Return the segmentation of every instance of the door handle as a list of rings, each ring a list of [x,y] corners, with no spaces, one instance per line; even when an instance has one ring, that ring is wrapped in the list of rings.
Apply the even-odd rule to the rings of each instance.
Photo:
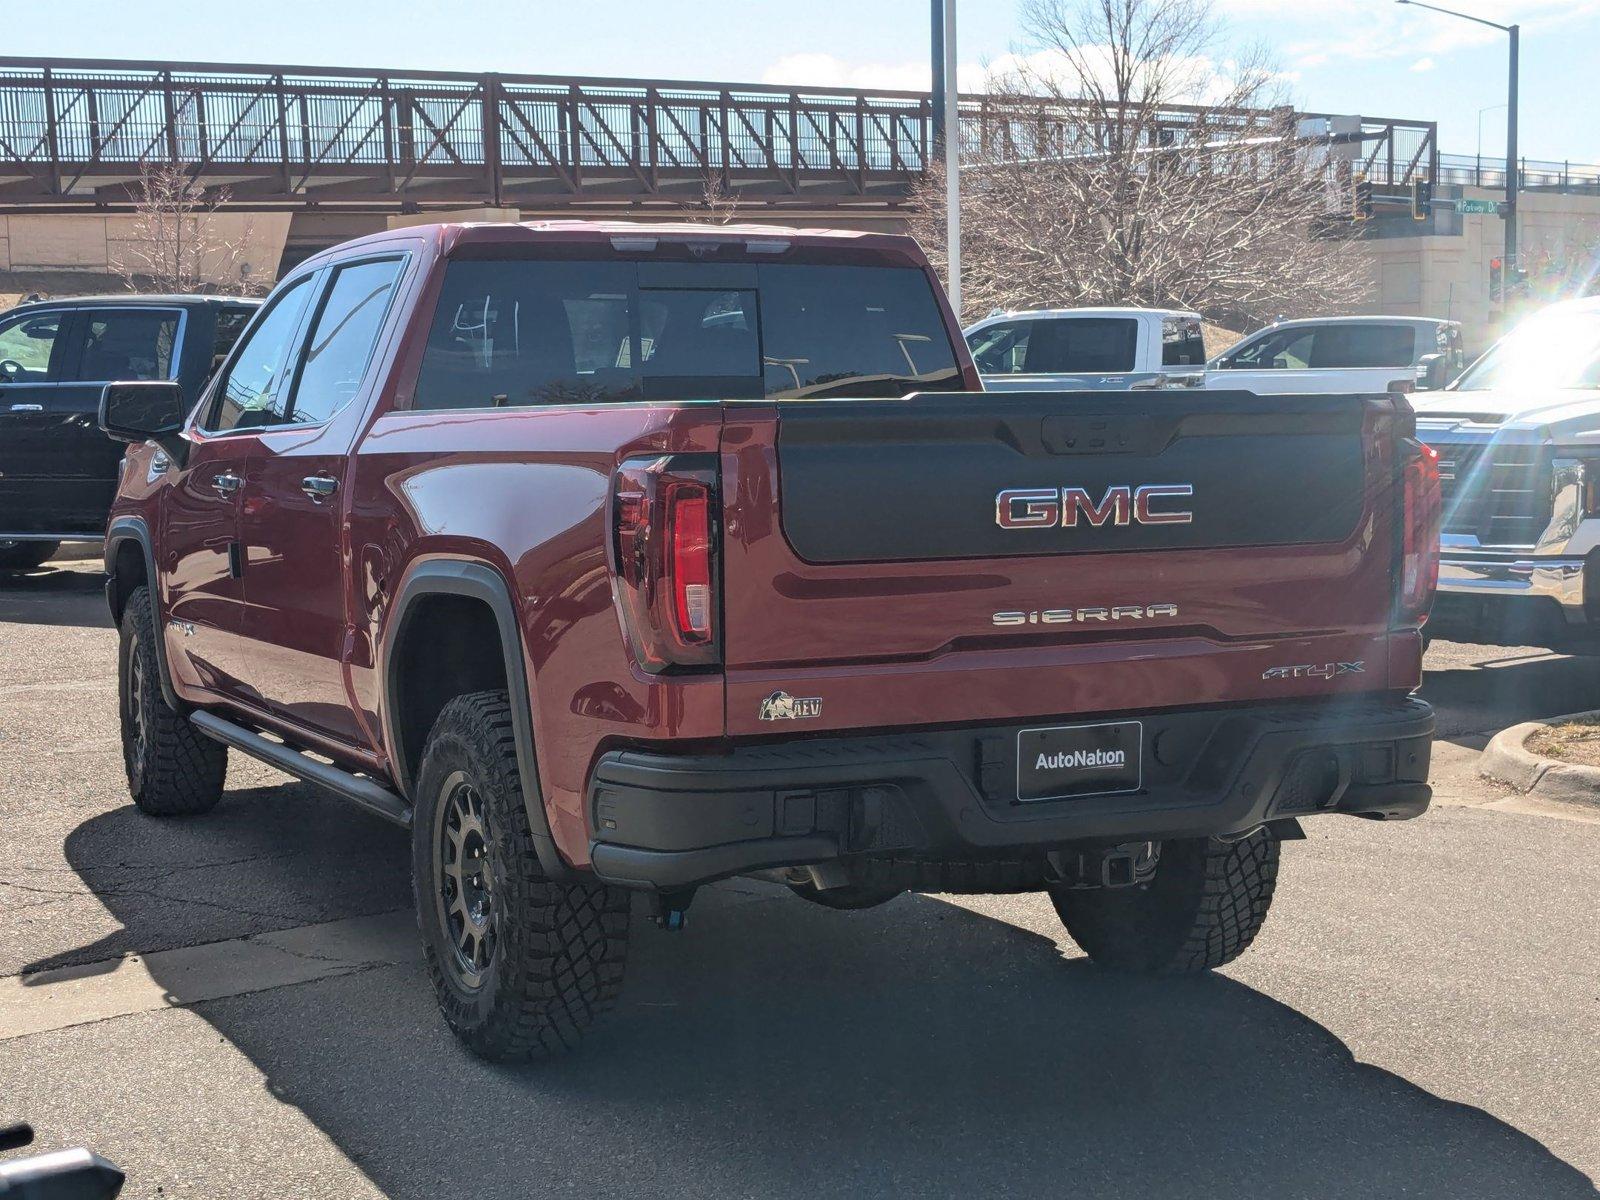
[[[211,481],[211,485],[221,496],[230,496],[240,488],[242,481],[240,477],[230,471],[216,475]]]
[[[332,476],[324,475],[313,475],[305,478],[302,482],[302,492],[315,502],[319,502],[334,495],[338,487],[338,480]]]
[[[10,406],[10,411],[15,413],[36,412],[43,412],[43,405],[36,403],[15,403]]]

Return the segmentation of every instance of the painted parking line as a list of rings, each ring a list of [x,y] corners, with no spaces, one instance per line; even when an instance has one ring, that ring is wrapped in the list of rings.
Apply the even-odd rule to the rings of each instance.
[[[249,937],[103,961],[0,979],[0,1041],[167,1007],[177,1007],[333,977],[376,966],[413,961],[421,956],[413,911],[404,909],[382,914],[298,927]]]

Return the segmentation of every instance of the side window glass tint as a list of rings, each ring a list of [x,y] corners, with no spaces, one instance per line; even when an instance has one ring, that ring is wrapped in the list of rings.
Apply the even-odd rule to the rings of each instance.
[[[238,306],[221,308],[217,313],[213,349],[213,359],[219,359],[225,357],[237,342],[246,325],[257,310],[253,307]]]
[[[1187,319],[1164,319],[1163,324],[1163,341],[1162,362],[1164,366],[1191,366],[1202,365],[1206,360],[1202,327],[1200,321]]]
[[[1305,369],[1309,364],[1315,330],[1297,327],[1279,331],[1267,336],[1238,352],[1228,363],[1230,367],[1256,369]]]
[[[967,339],[975,363],[980,373],[996,375],[1021,373],[1026,358],[1030,332],[1034,321],[999,323],[976,332]]]
[[[312,290],[309,277],[297,281],[273,300],[260,320],[251,328],[227,372],[218,385],[212,410],[203,428],[213,432],[269,426],[285,422],[283,399],[286,359]]]
[[[1414,334],[1411,326],[1391,325],[1352,324],[1325,327],[1319,332],[1310,366],[1324,368],[1399,368],[1411,365],[1414,359]]]
[[[420,370],[414,403],[417,408],[461,408],[591,402],[640,398],[639,377],[633,354],[637,270],[631,263],[461,260],[449,264]]]
[[[292,422],[311,423],[327,420],[358,394],[392,297],[402,263],[400,258],[351,264],[337,269],[306,344],[290,412]]]
[[[39,383],[48,382],[52,356],[66,314],[58,311],[14,318],[0,326],[0,382],[15,383]]]
[[[113,381],[164,380],[172,378],[180,315],[169,310],[130,310],[96,311],[85,314],[82,349],[75,378],[79,381],[108,382]]]
[[[1134,369],[1137,351],[1138,321],[1125,318],[1073,317],[1039,322],[1030,339],[1024,369],[1027,373],[1124,372]]]
[[[755,292],[744,290],[646,289],[640,291],[642,373],[645,398],[676,396],[699,389],[729,397],[753,397],[763,395],[761,352],[757,332]],[[656,380],[673,380],[664,390],[653,385]]]

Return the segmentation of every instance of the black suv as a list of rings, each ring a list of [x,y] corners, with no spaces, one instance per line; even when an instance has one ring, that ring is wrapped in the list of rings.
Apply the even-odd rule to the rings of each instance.
[[[197,397],[215,362],[232,346],[260,303],[253,299],[191,295],[138,296],[126,295],[75,298],[26,303],[0,316],[0,570],[30,569],[49,559],[63,541],[93,541],[102,538],[124,447],[103,435],[97,421],[101,391],[107,382],[122,380],[176,380],[189,397]]]

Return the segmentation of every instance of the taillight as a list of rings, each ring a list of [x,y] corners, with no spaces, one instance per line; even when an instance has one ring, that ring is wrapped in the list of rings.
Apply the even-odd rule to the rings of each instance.
[[[714,523],[715,468],[666,456],[625,462],[616,473],[613,490],[614,549],[617,599],[624,633],[636,660],[644,670],[656,673],[675,667],[710,667],[719,661]]]
[[[1403,467],[1402,548],[1399,592],[1397,610],[1397,624],[1419,624],[1426,621],[1438,580],[1440,528],[1442,506],[1437,452],[1426,444],[1410,441],[1404,444],[1409,452]]]

